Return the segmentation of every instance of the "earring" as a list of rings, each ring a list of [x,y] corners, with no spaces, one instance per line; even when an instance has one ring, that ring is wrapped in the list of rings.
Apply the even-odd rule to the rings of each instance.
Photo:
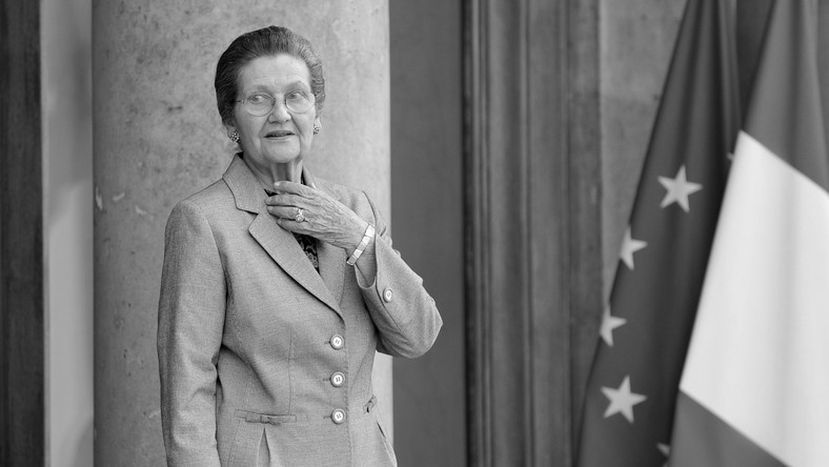
[[[230,140],[235,143],[239,143],[240,139],[240,137],[238,131],[234,128],[231,132],[229,136]]]
[[[319,123],[315,123],[313,127],[313,134],[319,134],[321,129],[321,124]]]

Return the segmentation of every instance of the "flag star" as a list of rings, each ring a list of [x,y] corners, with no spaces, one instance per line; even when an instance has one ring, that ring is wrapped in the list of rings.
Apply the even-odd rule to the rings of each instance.
[[[602,338],[608,346],[613,347],[613,336],[612,332],[614,329],[626,324],[626,319],[612,316],[611,313],[610,306],[607,306],[604,311],[600,332]]]
[[[604,419],[620,412],[632,425],[634,421],[633,406],[647,400],[646,396],[640,394],[632,393],[630,386],[630,378],[627,374],[618,389],[602,387],[601,390],[610,402],[604,414]]]
[[[631,238],[631,230],[629,226],[625,234],[620,253],[620,257],[630,270],[634,270],[634,261],[633,254],[647,246],[647,242]]]
[[[680,205],[685,212],[690,211],[688,196],[702,189],[703,185],[687,181],[686,176],[686,170],[683,164],[677,173],[676,177],[673,179],[666,177],[658,177],[659,181],[667,191],[665,196],[660,205],[663,208],[675,202]]]

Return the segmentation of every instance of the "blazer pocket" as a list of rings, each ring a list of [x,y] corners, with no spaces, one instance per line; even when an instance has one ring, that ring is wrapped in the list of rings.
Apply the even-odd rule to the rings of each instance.
[[[234,411],[236,432],[231,449],[227,466],[234,466],[245,467],[255,465],[260,452],[262,439],[266,434],[267,430],[263,424],[278,425],[295,423],[307,417],[288,414],[267,414],[239,409]]]
[[[238,409],[235,412],[235,417],[242,418],[249,423],[254,423],[278,425],[297,422],[299,417],[297,415],[287,414],[266,414]]]

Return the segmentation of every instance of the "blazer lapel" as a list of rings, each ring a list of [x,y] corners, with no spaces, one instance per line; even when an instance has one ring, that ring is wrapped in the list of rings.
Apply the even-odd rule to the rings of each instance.
[[[321,277],[314,268],[291,233],[281,228],[275,221],[272,215],[263,210],[257,216],[249,227],[249,232],[280,267],[302,286],[336,312],[341,315],[338,302],[326,286]]]
[[[333,294],[322,277],[316,271],[291,233],[283,229],[277,224],[275,219],[266,209],[264,201],[266,195],[259,182],[241,158],[237,154],[225,173],[223,178],[233,194],[238,209],[258,214],[248,228],[251,235],[280,267],[299,284],[341,316],[343,316],[339,308],[339,299],[342,292],[342,277],[339,281],[339,290]],[[326,262],[331,262],[332,251],[320,254],[320,269],[323,270],[323,257]],[[322,245],[333,248],[329,245],[319,242]],[[336,286],[336,280],[332,281]]]

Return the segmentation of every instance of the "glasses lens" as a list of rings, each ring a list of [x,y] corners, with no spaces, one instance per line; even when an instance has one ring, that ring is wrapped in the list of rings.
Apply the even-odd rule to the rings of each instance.
[[[313,95],[312,95],[300,90],[288,92],[285,96],[285,103],[287,108],[291,111],[297,113],[303,113],[309,110],[313,104]]]
[[[243,105],[246,111],[252,115],[257,116],[263,116],[269,113],[273,107],[274,101],[273,97],[266,94],[254,94],[249,96],[243,101]]]

